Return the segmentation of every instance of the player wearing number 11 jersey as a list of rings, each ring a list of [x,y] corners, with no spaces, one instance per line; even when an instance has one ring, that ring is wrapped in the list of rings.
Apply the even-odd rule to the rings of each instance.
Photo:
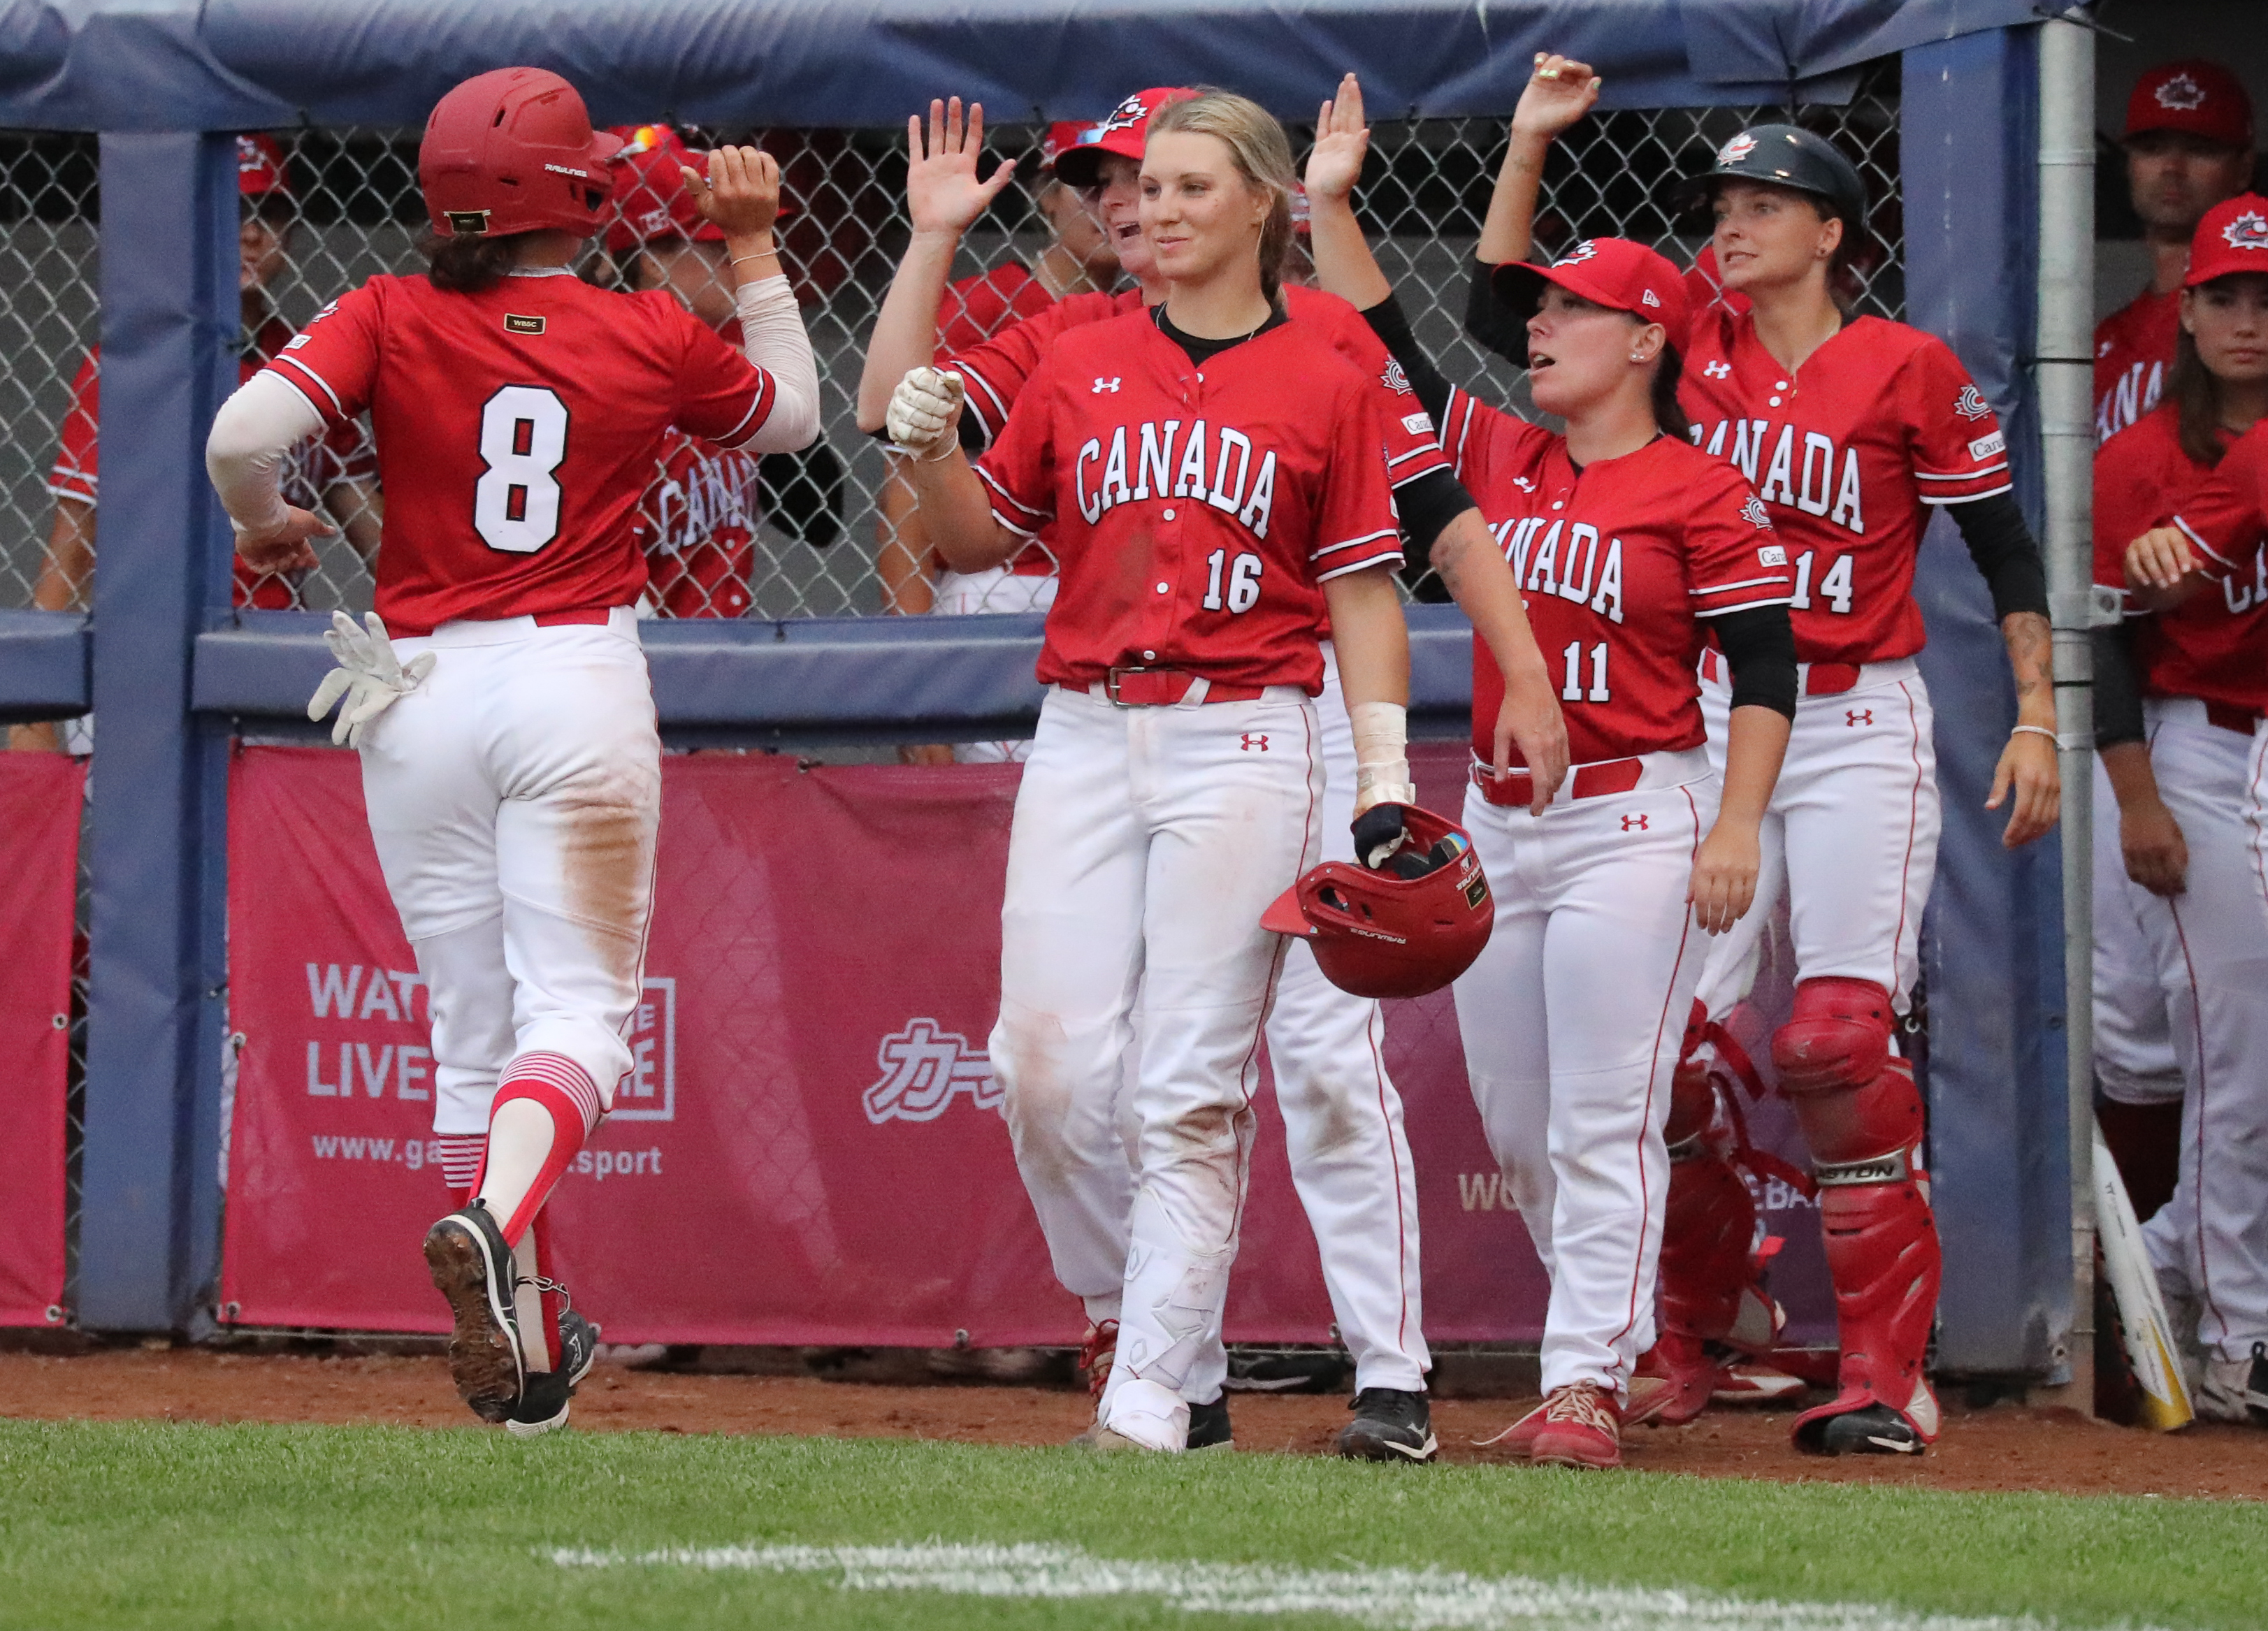
[[[817,426],[817,379],[798,311],[772,247],[777,167],[753,149],[720,149],[695,188],[702,214],[725,232],[746,356],[664,294],[593,290],[566,268],[602,221],[620,138],[593,132],[574,88],[545,70],[506,68],[467,81],[437,105],[421,146],[420,174],[434,228],[429,276],[378,278],[332,305],[222,408],[207,460],[250,564],[271,569],[296,563],[320,523],[283,502],[275,478],[285,449],[369,409],[387,503],[369,635],[341,617],[330,642],[341,662],[310,706],[317,717],[345,695],[337,738],[360,748],[366,807],[379,863],[431,995],[436,1129],[458,1207],[429,1231],[424,1256],[456,1321],[449,1363],[461,1397],[482,1418],[535,1434],[564,1423],[571,1389],[594,1355],[596,1329],[566,1306],[550,1262],[543,1204],[632,1066],[624,1032],[641,987],[659,804],[659,738],[634,610],[648,574],[634,529],[640,498],[673,430],[730,448],[788,452],[808,444]]]

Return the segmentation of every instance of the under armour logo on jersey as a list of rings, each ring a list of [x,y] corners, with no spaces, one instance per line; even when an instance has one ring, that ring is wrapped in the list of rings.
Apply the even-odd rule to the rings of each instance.
[[[2268,220],[2257,211],[2247,210],[2228,222],[2222,230],[2225,241],[2233,247],[2244,250],[2268,250]]]
[[[1847,727],[1855,727],[1862,725],[1871,726],[1874,724],[1874,712],[1871,709],[1845,709]]]
[[[1954,411],[1962,417],[1973,420],[1982,418],[1992,411],[1976,385],[1964,386],[1954,406]]]
[[[1720,360],[1713,360],[1705,364],[1702,371],[1705,378],[1712,379],[1728,378],[1732,371],[1728,364]]]
[[[1621,830],[1625,833],[1649,830],[1649,816],[1642,813],[1635,815],[1625,814],[1621,817]]]
[[[1512,478],[1514,485],[1525,492],[1532,493],[1536,490],[1536,482],[1529,478],[1516,476]]]
[[[2184,72],[2172,75],[2157,87],[2154,96],[2161,107],[2176,111],[2192,111],[2201,107],[2206,99],[2205,91],[2191,76]]]
[[[1123,377],[1114,377],[1107,378],[1098,377],[1094,381],[1091,393],[1100,394],[1106,392],[1117,393],[1121,388]]]
[[[1241,751],[1268,751],[1269,737],[1266,733],[1241,733]]]

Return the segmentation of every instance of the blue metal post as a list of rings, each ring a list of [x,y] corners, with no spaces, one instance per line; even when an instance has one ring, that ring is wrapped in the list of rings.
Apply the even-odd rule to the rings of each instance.
[[[1950,523],[1940,517],[1926,539],[1918,587],[1930,636],[1921,663],[1934,701],[1944,833],[1927,928],[1933,1194],[1947,1251],[1938,1356],[1945,1370],[2053,1379],[2071,1319],[2069,1164],[2066,1153],[2059,835],[2051,834],[2013,856],[1999,841],[2007,813],[1981,808],[2014,709],[2012,682],[1984,585]],[[1951,342],[2003,419],[2018,495],[2040,527],[2040,425],[2027,371],[2036,278],[2034,30],[2008,28],[1911,50],[1903,58],[1900,147],[1906,229],[1909,320]]]
[[[217,1218],[217,1047],[210,1017],[219,857],[211,851],[225,816],[225,738],[196,728],[189,714],[191,643],[209,607],[228,605],[230,533],[204,476],[202,444],[215,409],[236,383],[238,183],[232,136],[188,133],[106,134],[101,140],[102,321],[101,440],[107,451],[98,521],[91,693],[99,724],[92,807],[92,958],[78,1317],[92,1329],[166,1329],[185,1326],[212,1274]]]

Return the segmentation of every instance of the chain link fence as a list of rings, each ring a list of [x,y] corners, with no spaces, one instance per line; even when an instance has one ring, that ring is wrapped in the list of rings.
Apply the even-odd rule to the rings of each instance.
[[[654,569],[656,615],[775,618],[872,614],[896,608],[878,568],[894,535],[883,450],[855,426],[852,402],[868,331],[905,241],[902,136],[895,131],[769,132],[792,209],[781,235],[818,356],[827,415],[820,447],[794,458],[715,459],[677,447],[657,464],[642,535]],[[57,521],[53,473],[70,464],[72,386],[95,332],[95,166],[91,136],[0,137],[0,597],[31,605]],[[418,269],[415,241],[423,226],[413,129],[330,129],[257,137],[245,146],[247,361],[273,349],[332,298],[375,273]],[[1359,201],[1386,272],[1446,373],[1499,400],[1527,407],[1519,372],[1465,341],[1462,330],[1472,253],[1505,142],[1501,119],[1381,121]],[[1539,254],[1587,236],[1617,234],[1659,245],[1683,263],[1699,251],[1704,224],[1674,212],[1675,180],[1705,168],[1715,149],[1748,122],[1789,116],[1786,109],[1750,107],[1616,112],[1587,119],[1553,151],[1536,224]],[[1873,201],[1867,240],[1856,259],[1856,309],[1896,317],[1903,306],[1895,62],[1865,72],[1851,103],[1796,112],[1859,161]],[[341,525],[313,572],[295,584],[239,585],[257,604],[360,610],[369,605],[378,503],[365,445],[338,437],[300,460],[298,489]],[[969,237],[955,275],[970,279],[1036,262],[1052,239],[1038,196],[1038,127],[996,126],[987,133],[994,158],[1019,158],[1026,182],[1005,192]],[[666,235],[641,247],[622,233],[594,244],[583,275],[619,286],[667,286],[700,310],[703,280],[721,253],[690,268]],[[685,129],[690,147],[750,137],[745,129]],[[966,317],[981,323],[992,305],[980,293]]]

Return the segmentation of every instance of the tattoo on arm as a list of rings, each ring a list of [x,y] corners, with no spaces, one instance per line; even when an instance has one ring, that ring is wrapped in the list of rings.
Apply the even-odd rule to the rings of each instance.
[[[2012,613],[2002,621],[2002,630],[2014,679],[2020,710],[2027,702],[2052,704],[2052,634],[2047,619],[2036,612]]]

